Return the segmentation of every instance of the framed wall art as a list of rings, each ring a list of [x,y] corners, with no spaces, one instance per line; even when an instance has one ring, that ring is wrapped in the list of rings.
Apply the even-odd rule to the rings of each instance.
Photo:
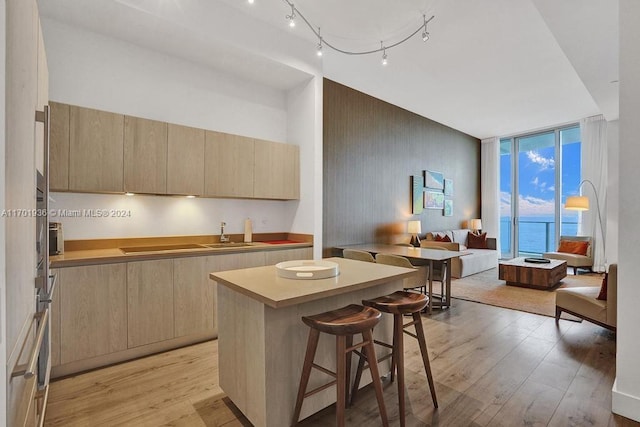
[[[430,189],[443,191],[444,187],[444,178],[442,173],[433,171],[425,170],[424,173],[424,182],[425,182],[424,186]]]
[[[424,208],[429,209],[444,209],[444,194],[440,191],[425,190],[424,195]]]
[[[444,192],[445,196],[452,196],[453,194],[453,180],[449,179],[444,179]]]
[[[417,175],[413,175],[411,178],[411,189],[412,211],[413,214],[419,214],[423,212],[423,201],[424,181],[422,176]]]
[[[453,216],[453,200],[447,199],[448,200],[444,200],[444,207],[443,214],[445,217],[449,217]]]

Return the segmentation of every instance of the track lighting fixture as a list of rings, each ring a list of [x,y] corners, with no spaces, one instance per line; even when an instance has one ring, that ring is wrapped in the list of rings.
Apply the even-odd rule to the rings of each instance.
[[[291,13],[290,15],[286,15],[285,17],[289,22],[289,27],[293,28],[296,25],[295,20],[296,15],[295,13],[296,9],[293,3],[289,3],[291,7]]]
[[[335,51],[341,53],[348,55],[364,55],[382,52],[382,65],[388,65],[386,50],[391,49],[407,41],[422,31],[422,39],[425,43],[431,37],[427,29],[427,24],[436,16],[432,16],[428,19],[423,14],[423,23],[414,31],[402,39],[394,43],[385,46],[381,41],[381,48],[362,51],[351,51],[337,47],[329,42],[320,35],[320,28],[316,29],[290,0],[283,0],[291,9],[291,15],[285,15],[290,27],[294,27],[296,18],[298,15],[311,31],[315,34],[318,39],[318,44],[316,50],[317,56],[323,56],[323,46],[326,46]],[[251,4],[254,0],[249,0]]]
[[[423,28],[422,38],[423,42],[424,42],[428,41],[430,36],[428,31],[427,30],[427,25],[428,21],[426,19],[426,15],[423,15],[423,21],[424,19]]]
[[[381,43],[381,50],[383,51],[382,60],[381,62],[383,66],[386,66],[388,62],[387,59],[386,49],[384,46],[382,40]]]
[[[318,27],[318,36],[319,40],[316,53],[318,57],[319,57],[323,56],[322,45],[322,36],[320,36],[320,27]]]

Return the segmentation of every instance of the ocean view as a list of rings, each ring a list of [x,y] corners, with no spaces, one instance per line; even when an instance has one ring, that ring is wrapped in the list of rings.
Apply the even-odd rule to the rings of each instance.
[[[553,216],[532,216],[528,217],[520,217],[519,224],[519,252],[529,254],[541,254],[548,251],[552,251],[556,249],[556,244],[554,243],[555,229],[555,222]],[[510,217],[501,217],[500,224],[500,239],[501,249],[503,253],[510,251],[511,240]],[[564,217],[561,230],[561,235],[577,235],[578,225],[576,217]]]

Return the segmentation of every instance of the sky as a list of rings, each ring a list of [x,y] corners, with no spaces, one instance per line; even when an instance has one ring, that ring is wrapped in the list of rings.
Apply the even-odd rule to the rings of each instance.
[[[519,217],[530,217],[553,216],[555,211],[555,198],[556,190],[555,175],[558,164],[556,160],[554,143],[555,138],[554,131],[531,136],[519,138],[518,168],[519,206]],[[562,205],[568,195],[578,195],[578,186],[581,181],[579,127],[560,130],[562,145]],[[510,208],[512,188],[511,177],[511,156],[502,153],[500,161],[501,216],[511,216]],[[562,210],[563,217],[576,218],[576,212]]]

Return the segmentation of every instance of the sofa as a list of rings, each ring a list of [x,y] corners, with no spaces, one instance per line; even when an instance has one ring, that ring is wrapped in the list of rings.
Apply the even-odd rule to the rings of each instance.
[[[556,322],[558,322],[562,312],[566,312],[611,330],[615,331],[617,324],[617,264],[611,264],[606,278],[606,291],[599,287],[582,287],[557,289],[555,293],[556,295]],[[605,299],[598,299],[601,290]]]
[[[592,247],[592,238],[588,236],[561,236],[558,251],[548,252],[543,253],[542,257],[566,261],[568,267],[573,267],[574,275],[577,274],[577,268],[583,268],[591,270],[593,266]],[[583,254],[577,253],[573,253],[566,251],[560,251],[563,247],[563,242],[587,242],[586,252]]]
[[[468,229],[460,229],[456,230],[434,231],[426,233],[421,243],[422,248],[438,247],[450,250],[465,252],[462,256],[451,259],[451,275],[455,278],[461,278],[497,267],[498,263],[498,254],[496,250],[496,238],[486,238],[487,249],[468,248],[468,235],[472,232]],[[436,241],[437,238],[444,239],[446,235],[451,242]]]

